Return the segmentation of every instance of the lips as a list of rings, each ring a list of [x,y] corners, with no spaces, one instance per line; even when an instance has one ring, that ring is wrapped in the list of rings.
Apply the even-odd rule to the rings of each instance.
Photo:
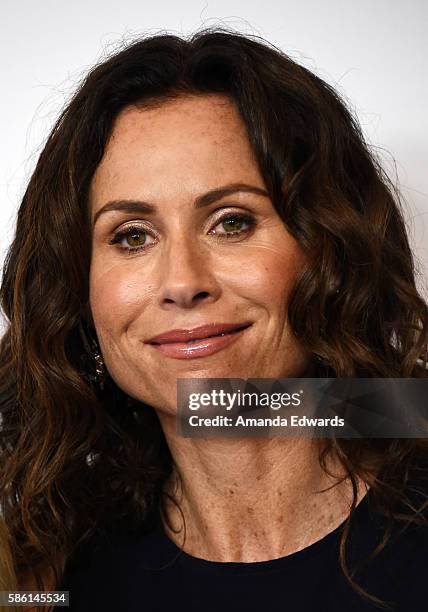
[[[252,322],[245,322],[241,323],[210,324],[191,329],[176,329],[156,336],[145,342],[156,345],[166,344],[185,343],[197,340],[201,340],[217,336],[228,334],[242,330],[250,326]]]
[[[146,342],[150,346],[156,351],[169,358],[176,359],[193,359],[205,357],[212,355],[236,343],[240,338],[252,324],[252,322],[245,322],[243,323],[221,324],[211,324],[188,330],[178,329],[167,332],[154,337]]]

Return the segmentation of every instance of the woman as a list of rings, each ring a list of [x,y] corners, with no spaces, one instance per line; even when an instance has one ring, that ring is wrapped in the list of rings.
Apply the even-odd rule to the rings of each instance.
[[[2,480],[3,536],[1,551],[5,571],[2,589],[69,590],[72,611],[94,610],[251,609],[286,607],[304,610],[373,610],[388,604],[399,610],[421,610],[426,596],[423,561],[428,551],[426,520],[427,440],[388,439],[184,438],[176,433],[176,383],[179,378],[427,377],[427,306],[415,287],[414,265],[397,194],[368,148],[357,123],[332,88],[264,41],[221,29],[199,32],[188,40],[164,34],[138,40],[92,70],[58,120],[39,159],[19,210],[16,235],[7,257],[1,295],[8,326],[1,345]]]

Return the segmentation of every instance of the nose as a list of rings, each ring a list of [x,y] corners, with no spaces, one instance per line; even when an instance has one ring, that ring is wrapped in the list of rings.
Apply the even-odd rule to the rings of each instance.
[[[159,294],[159,302],[161,307],[165,309],[183,308],[189,309],[202,304],[215,302],[221,294],[221,289],[212,264],[210,254],[198,241],[191,238],[177,238],[169,242],[162,254],[161,263]]]

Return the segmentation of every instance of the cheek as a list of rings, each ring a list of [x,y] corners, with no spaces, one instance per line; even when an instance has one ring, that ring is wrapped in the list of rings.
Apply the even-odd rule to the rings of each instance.
[[[105,268],[102,261],[98,262],[96,260],[91,264],[90,281],[90,303],[95,326],[102,336],[103,331],[111,333],[121,330],[127,325],[140,310],[142,306],[150,300],[153,290],[149,283],[143,283],[140,275],[133,273],[131,266],[118,263]]]
[[[300,250],[293,243],[281,248],[273,247],[269,244],[265,243],[254,246],[247,246],[242,249],[237,257],[231,258],[226,266],[222,266],[224,281],[229,287],[233,287],[236,292],[254,302],[271,308],[277,305],[283,309],[294,286],[298,275],[304,266],[304,258]]]

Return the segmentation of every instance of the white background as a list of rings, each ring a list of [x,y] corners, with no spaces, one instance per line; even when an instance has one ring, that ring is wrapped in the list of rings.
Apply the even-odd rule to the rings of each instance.
[[[142,0],[1,0],[0,11],[1,94],[0,99],[0,266],[13,235],[16,212],[26,184],[50,127],[78,81],[92,65],[125,41],[135,38],[138,34],[168,31],[179,34],[188,34],[202,27],[223,25],[266,38],[334,86],[356,112],[368,141],[381,154],[384,166],[394,181],[398,180],[406,202],[406,218],[413,247],[419,268],[418,286],[428,296],[428,108],[427,47],[428,3],[423,0],[361,0],[350,2],[335,0],[231,0],[214,2],[194,0],[146,2]]]

